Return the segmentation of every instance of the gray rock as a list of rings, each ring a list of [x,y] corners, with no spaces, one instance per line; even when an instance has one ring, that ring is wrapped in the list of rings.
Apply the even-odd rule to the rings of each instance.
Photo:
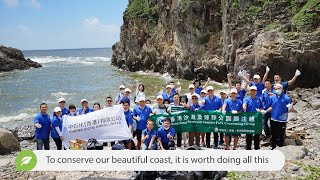
[[[300,146],[288,145],[289,146],[285,146],[277,148],[277,150],[279,150],[284,153],[286,161],[289,160],[295,160],[302,159],[306,156],[308,151],[307,150],[306,148]]]
[[[36,180],[56,180],[56,176],[50,175],[42,175],[38,177],[37,176]]]
[[[297,171],[301,168],[297,166],[293,168],[292,167],[292,171]]]
[[[19,142],[11,132],[5,129],[0,129],[0,155],[10,154],[11,152],[18,151],[20,150],[20,146]]]
[[[320,94],[316,94],[314,95],[308,99],[308,105],[314,109],[312,110],[316,110],[320,108]]]
[[[35,135],[35,130],[33,125],[28,125],[30,126],[23,126],[17,127],[16,126],[15,131],[17,134],[19,141],[27,140],[31,140],[34,139]]]

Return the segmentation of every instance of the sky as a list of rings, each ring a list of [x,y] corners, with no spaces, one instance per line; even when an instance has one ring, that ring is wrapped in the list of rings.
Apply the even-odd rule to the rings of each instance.
[[[120,39],[120,27],[123,22],[123,13],[128,3],[128,0],[0,0],[0,45],[14,47],[23,50],[60,49],[89,48],[110,47]]]

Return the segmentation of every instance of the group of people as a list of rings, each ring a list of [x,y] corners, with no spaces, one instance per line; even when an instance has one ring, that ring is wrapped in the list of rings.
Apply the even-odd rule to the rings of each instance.
[[[192,132],[176,133],[171,124],[170,118],[165,118],[162,126],[156,130],[154,128],[154,123],[150,118],[150,114],[162,114],[183,111],[212,110],[222,112],[222,114],[230,113],[235,114],[242,112],[261,112],[263,115],[263,128],[266,139],[271,139],[271,145],[272,149],[284,145],[285,132],[285,128],[288,117],[288,113],[292,106],[291,100],[286,94],[289,85],[293,84],[297,77],[301,74],[297,69],[294,76],[290,81],[282,82],[279,74],[274,75],[274,83],[267,79],[270,69],[267,65],[263,79],[256,73],[250,82],[248,75],[245,71],[241,71],[237,74],[245,83],[244,89],[241,82],[237,82],[232,86],[232,79],[231,73],[227,75],[229,87],[229,92],[222,90],[219,97],[215,94],[215,90],[213,86],[209,86],[210,77],[202,87],[200,80],[196,80],[188,86],[188,91],[185,95],[181,93],[181,87],[179,81],[176,88],[174,81],[166,86],[165,92],[156,93],[156,103],[152,106],[144,91],[144,85],[137,81],[134,102],[136,105],[131,112],[130,106],[132,105],[130,98],[132,91],[123,85],[119,86],[119,92],[114,102],[111,96],[106,97],[105,108],[111,107],[116,104],[122,104],[127,124],[130,131],[136,139],[136,149],[153,150],[160,149],[165,150],[188,145],[193,147],[193,145],[211,147],[211,138],[212,132]],[[59,106],[54,109],[52,119],[47,113],[48,109],[47,104],[43,103],[40,106],[40,112],[34,119],[34,123],[36,130],[36,137],[37,149],[49,149],[49,137],[51,131],[51,137],[55,142],[58,150],[62,150],[62,143],[63,137],[61,132],[62,126],[63,116],[76,116],[85,114],[102,109],[100,103],[94,103],[91,109],[86,99],[81,99],[81,108],[77,109],[75,105],[70,105],[68,109],[65,107],[66,101],[61,97],[58,102]],[[225,150],[231,150],[230,144],[233,136],[233,150],[239,149],[238,142],[239,134],[233,134],[213,133],[213,148],[217,149],[219,145],[225,144]],[[254,141],[254,150],[260,149],[260,134],[246,134],[246,150],[252,150],[252,141]],[[123,142],[129,150],[134,142],[127,140]],[[111,145],[116,144],[113,141]]]

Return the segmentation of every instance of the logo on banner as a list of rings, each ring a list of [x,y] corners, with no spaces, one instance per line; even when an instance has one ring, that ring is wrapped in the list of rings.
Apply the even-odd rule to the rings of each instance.
[[[19,171],[29,171],[31,170],[36,166],[37,162],[37,158],[33,151],[29,150],[23,150],[17,155],[16,160],[16,170]]]

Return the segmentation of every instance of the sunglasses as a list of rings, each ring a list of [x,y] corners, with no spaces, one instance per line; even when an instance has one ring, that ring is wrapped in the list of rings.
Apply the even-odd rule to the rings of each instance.
[[[107,100],[107,102],[112,102],[112,100]]]

